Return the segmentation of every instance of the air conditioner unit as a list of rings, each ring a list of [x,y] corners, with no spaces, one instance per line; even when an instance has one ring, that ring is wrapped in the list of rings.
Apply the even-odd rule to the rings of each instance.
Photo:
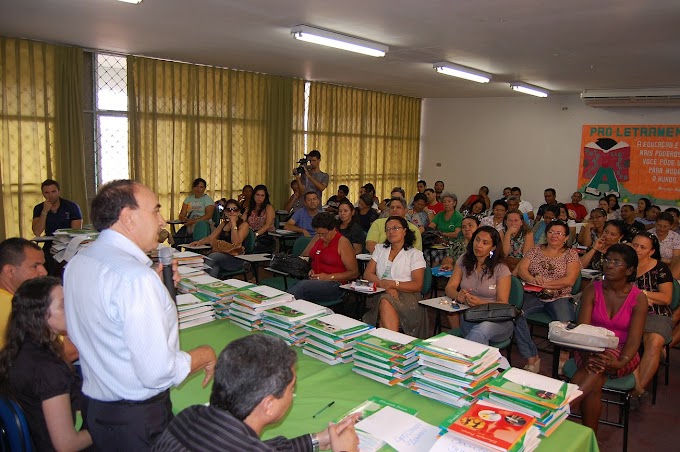
[[[680,88],[655,88],[651,89],[640,89],[634,90],[622,89],[600,90],[584,90],[581,94],[581,98],[585,105],[598,108],[613,107],[673,107],[680,108]]]

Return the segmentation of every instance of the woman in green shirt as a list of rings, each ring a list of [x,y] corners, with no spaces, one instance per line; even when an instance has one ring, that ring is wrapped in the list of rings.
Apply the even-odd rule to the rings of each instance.
[[[435,215],[429,225],[428,227],[441,231],[444,236],[450,239],[457,237],[460,231],[463,216],[460,212],[456,211],[457,197],[455,194],[448,192],[444,192],[441,196],[442,203],[444,207],[443,211]]]

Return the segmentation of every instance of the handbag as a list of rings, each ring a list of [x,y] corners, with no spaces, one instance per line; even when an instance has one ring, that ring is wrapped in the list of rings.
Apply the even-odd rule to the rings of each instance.
[[[311,267],[310,263],[303,259],[302,258],[283,253],[277,253],[272,255],[269,267],[280,272],[286,273],[292,277],[298,279],[304,279],[308,278]]]
[[[549,325],[548,339],[553,342],[575,348],[617,349],[619,339],[614,332],[608,329],[587,324],[580,324],[575,326],[573,323],[569,323],[557,321],[552,321]]]
[[[498,322],[513,321],[513,324],[522,315],[522,311],[513,305],[505,303],[487,303],[466,309],[463,314],[464,320],[472,323],[491,322]]]
[[[245,248],[241,245],[236,245],[230,242],[222,240],[217,240],[212,243],[212,252],[219,252],[232,255],[233,256],[240,255],[245,253]]]

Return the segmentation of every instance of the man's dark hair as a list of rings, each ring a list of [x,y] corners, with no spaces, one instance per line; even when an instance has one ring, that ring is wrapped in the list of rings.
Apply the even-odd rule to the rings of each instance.
[[[674,207],[669,207],[663,212],[671,212],[680,217],[680,209],[678,209]]]
[[[521,187],[519,187],[516,186],[511,188],[511,192],[516,192],[520,193],[520,196],[522,192],[520,188]]]
[[[40,247],[33,242],[23,238],[17,237],[9,238],[0,243],[0,270],[1,272],[5,265],[20,266],[26,257],[24,249],[28,247],[36,250],[41,251]]]
[[[424,186],[427,187],[427,184],[425,180],[418,180],[417,183],[417,185],[420,184],[426,185]]]
[[[349,193],[349,188],[348,186],[343,184],[338,186],[338,191],[342,191],[345,195],[346,197]]]
[[[318,228],[322,228],[326,229],[330,231],[336,227],[337,223],[334,214],[327,212],[323,212],[318,214],[312,218],[312,228],[316,229]]]
[[[57,190],[60,190],[60,184],[55,180],[51,179],[47,179],[41,183],[41,192],[44,187],[54,185],[57,187]]]
[[[371,209],[374,203],[373,195],[369,194],[371,193],[366,192],[358,197]]]
[[[544,212],[552,212],[555,216],[555,218],[558,218],[560,214],[560,207],[557,205],[547,205],[544,210]]]
[[[110,227],[118,221],[121,212],[123,208],[137,209],[139,206],[135,196],[137,182],[130,180],[125,179],[121,180],[115,180],[102,186],[92,202],[91,207],[91,216],[93,224],[96,230],[100,232]]]
[[[210,398],[210,405],[227,411],[239,420],[243,421],[265,397],[272,395],[277,398],[281,398],[294,377],[293,368],[297,360],[297,354],[280,339],[265,335],[251,335],[236,340],[227,345],[218,358],[215,369],[214,381]]]
[[[310,190],[306,192],[305,192],[303,196],[303,199],[306,201],[308,195],[315,195],[318,199],[318,195],[316,191]]]
[[[656,221],[664,221],[668,222],[672,226],[674,222],[674,218],[670,212],[664,211],[666,212],[662,212],[657,215]]]
[[[363,186],[363,187],[366,192],[369,192],[375,195],[375,191],[376,191],[375,187],[372,183],[368,183]]]
[[[554,196],[556,196],[556,190],[553,188],[548,188],[543,191],[545,192],[549,192]]]
[[[405,198],[405,190],[401,187],[395,187],[391,190],[390,194],[396,192],[400,193],[402,198]]]
[[[437,183],[441,183],[442,185],[446,185],[443,183],[445,182],[441,180],[437,180],[435,183],[436,186]]]
[[[413,204],[414,203],[418,201],[421,200],[427,203],[427,196],[423,193],[418,193],[414,196],[413,200]]]
[[[317,150],[313,150],[308,154],[308,158],[312,158],[313,157],[319,159],[321,159],[321,155],[319,151]]]

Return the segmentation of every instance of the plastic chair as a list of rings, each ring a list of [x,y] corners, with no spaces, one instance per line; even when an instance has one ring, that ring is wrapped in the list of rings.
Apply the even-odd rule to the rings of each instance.
[[[266,270],[272,273],[280,275],[265,279],[260,283],[283,291],[287,291],[289,287],[292,287],[299,282],[299,279],[291,278],[290,284],[288,278],[290,276],[286,273],[275,270],[268,267]],[[296,239],[292,249],[292,256],[300,256],[311,240],[311,237],[301,236]]]
[[[525,317],[531,329],[532,336],[535,336],[533,332],[533,326],[539,326],[547,328],[554,319],[551,318],[549,314],[544,311],[534,313]],[[578,294],[581,288],[582,280],[582,276],[579,274],[573,286],[572,285],[571,295],[575,295]],[[536,336],[541,338],[547,340],[547,332],[545,336]],[[550,349],[538,349],[545,352],[550,352]]]
[[[247,281],[247,275],[248,271],[245,266],[240,269],[232,271],[221,270],[218,275],[218,279],[222,279],[223,280],[242,275],[244,280]],[[255,235],[253,230],[249,228],[249,232],[244,241],[243,244],[245,250],[245,254],[252,254],[255,246]],[[253,266],[253,273],[257,276],[257,269]]]
[[[32,451],[32,443],[28,426],[23,411],[19,405],[12,400],[5,397],[0,397],[0,423],[2,428],[0,433],[2,441],[1,442],[2,451],[21,452],[28,452]]]
[[[598,423],[623,428],[623,452],[627,451],[630,405],[630,395],[635,386],[636,381],[633,373],[623,377],[614,379],[606,378],[603,388],[603,394],[611,395],[615,396],[618,400],[613,400],[603,397],[602,402],[608,405],[615,405],[619,407],[618,416],[618,420],[614,422],[607,419],[600,419]],[[564,376],[570,380],[572,379],[577,370],[575,359],[569,359],[565,364],[563,368]],[[570,415],[581,418],[581,416],[573,413]],[[605,409],[605,416],[607,412]]]

